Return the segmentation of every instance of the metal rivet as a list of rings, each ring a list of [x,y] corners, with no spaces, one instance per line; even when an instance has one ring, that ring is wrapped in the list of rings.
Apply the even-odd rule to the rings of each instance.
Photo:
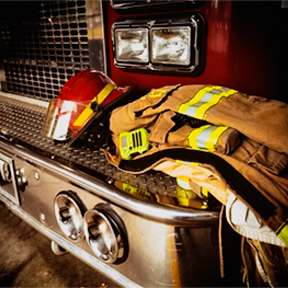
[[[25,171],[25,169],[23,167],[19,169],[21,170],[19,171],[20,173],[20,175],[24,175]]]
[[[41,213],[40,215],[40,219],[43,221],[47,220],[46,219],[46,218],[45,214]]]
[[[37,179],[37,182],[40,178],[40,176],[38,172],[34,172],[34,177],[36,181]]]

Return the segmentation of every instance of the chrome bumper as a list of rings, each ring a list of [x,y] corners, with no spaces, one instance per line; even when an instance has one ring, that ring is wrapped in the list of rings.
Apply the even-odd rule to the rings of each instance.
[[[89,151],[85,148],[68,148],[64,145],[56,144],[40,135],[41,126],[46,109],[46,104],[40,102],[32,103],[3,94],[0,98],[0,160],[12,162],[13,181],[8,185],[4,180],[0,186],[0,198],[15,214],[37,230],[86,263],[124,287],[216,286],[221,284],[218,254],[217,226],[219,214],[217,210],[201,210],[171,205],[171,201],[155,201],[155,197],[139,198],[120,189],[114,185],[115,181],[128,183],[133,186],[146,190],[149,195],[158,192],[161,197],[169,200],[175,188],[175,184],[171,178],[158,172],[138,176],[125,174],[110,166],[99,151]],[[60,191],[74,191],[89,210],[93,209],[95,205],[102,203],[109,205],[119,216],[125,225],[127,239],[127,257],[121,264],[108,264],[98,258],[93,252],[85,239],[77,243],[66,237],[60,229],[55,216],[54,199]],[[209,272],[209,279],[204,275],[200,273],[201,269]]]

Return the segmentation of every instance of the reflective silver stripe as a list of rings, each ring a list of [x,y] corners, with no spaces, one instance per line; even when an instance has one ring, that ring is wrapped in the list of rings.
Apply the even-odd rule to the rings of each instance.
[[[207,112],[210,108],[218,104],[223,97],[228,97],[238,92],[237,91],[229,88],[218,86],[206,86],[201,89],[194,95],[192,99],[182,104],[178,107],[177,112],[186,115],[190,116],[195,118],[204,120]]]
[[[218,144],[220,137],[230,128],[226,126],[205,125],[198,128],[193,129],[188,135],[187,137],[189,146],[194,149],[198,149],[205,150],[211,152],[215,150],[215,146]]]

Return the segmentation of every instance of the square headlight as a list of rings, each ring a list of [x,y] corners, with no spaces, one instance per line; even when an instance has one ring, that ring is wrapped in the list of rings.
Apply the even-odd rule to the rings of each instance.
[[[145,64],[149,62],[149,57],[148,46],[149,48],[148,39],[148,29],[144,28],[120,29],[115,29],[114,33],[115,47],[116,47],[115,52],[115,57],[117,62],[141,63]]]
[[[200,14],[194,13],[191,15],[180,18],[128,19],[120,21],[114,23],[112,28],[114,60],[115,66],[119,68],[134,70],[145,70],[153,72],[174,73],[180,74],[187,73],[197,75],[204,69],[205,33],[205,18]]]
[[[161,28],[151,28],[151,62],[157,64],[177,65],[186,66],[190,65],[191,61],[191,28],[188,26],[178,26],[169,28],[165,27]]]

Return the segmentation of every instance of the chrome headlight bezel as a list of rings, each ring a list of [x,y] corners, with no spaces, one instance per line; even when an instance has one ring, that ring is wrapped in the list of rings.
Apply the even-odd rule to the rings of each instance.
[[[117,68],[123,69],[148,71],[153,72],[153,71],[166,73],[165,72],[181,74],[185,73],[191,75],[198,75],[200,71],[203,71],[204,65],[205,39],[205,19],[200,13],[192,13],[194,14],[182,18],[174,19],[155,19],[143,20],[131,19],[115,22],[112,27],[112,38],[114,63]],[[118,54],[119,48],[118,50],[119,40],[117,43],[117,31],[121,31],[123,33],[131,31],[136,31],[138,30],[145,29],[145,31],[149,31],[147,41],[149,44],[148,53],[149,59],[147,63],[133,60],[126,57],[125,61],[121,60]],[[176,55],[178,53],[174,53],[173,57],[166,57],[166,59],[155,58],[155,41],[153,41],[156,32],[157,32],[163,35],[163,42],[166,43],[167,47],[171,44],[173,47],[173,42],[169,43],[169,39],[164,39],[170,34],[171,38],[175,45],[180,47],[182,45],[185,52],[186,58],[177,60]],[[176,36],[176,31],[177,31],[179,38],[173,37],[173,32]],[[184,45],[188,45],[185,49]]]
[[[203,5],[203,1],[193,0],[159,0],[155,1],[147,0],[139,0],[135,1],[127,0],[110,0],[110,4],[112,8],[116,10],[119,14],[123,14],[128,12],[131,13],[149,12],[153,9],[161,9],[161,11],[177,11],[185,9],[194,9],[199,7]]]

